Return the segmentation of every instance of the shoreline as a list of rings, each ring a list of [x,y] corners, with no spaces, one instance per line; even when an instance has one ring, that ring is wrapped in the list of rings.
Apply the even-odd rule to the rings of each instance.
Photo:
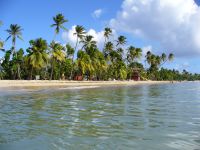
[[[93,87],[110,86],[118,86],[135,85],[152,84],[168,84],[172,82],[170,81],[78,81],[60,80],[50,80],[52,81],[46,80],[0,80],[0,88],[9,88],[26,87],[44,87],[42,88],[49,87],[87,87]],[[172,81],[175,83],[176,83],[176,81]]]

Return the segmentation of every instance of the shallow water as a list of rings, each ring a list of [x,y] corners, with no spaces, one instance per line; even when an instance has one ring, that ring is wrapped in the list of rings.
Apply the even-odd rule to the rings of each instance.
[[[35,150],[41,150],[84,149],[94,149],[103,150],[108,149],[123,150],[127,149],[146,150],[200,150],[200,83],[196,82],[184,83],[156,85],[148,85],[117,87],[104,87],[92,89],[55,89],[23,90],[0,90],[0,150],[14,150],[18,149]]]

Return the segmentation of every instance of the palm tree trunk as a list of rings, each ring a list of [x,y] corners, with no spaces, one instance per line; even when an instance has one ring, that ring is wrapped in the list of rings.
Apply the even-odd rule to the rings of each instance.
[[[53,39],[53,41],[55,41],[57,34],[58,33],[55,33]]]
[[[54,67],[53,63],[54,64],[52,59],[51,67],[51,71],[50,80],[52,80],[54,68]]]
[[[74,70],[74,60],[73,62],[74,58],[74,55],[78,45],[78,37],[77,35],[76,46],[75,44],[75,49],[72,59],[72,67],[70,75],[70,80],[72,80],[72,74]]]
[[[59,80],[61,80],[61,62],[59,62]]]
[[[20,69],[20,65],[18,63],[17,68],[17,76],[19,80],[21,80]]]
[[[33,67],[33,65],[31,68],[30,79],[31,81],[32,79]]]

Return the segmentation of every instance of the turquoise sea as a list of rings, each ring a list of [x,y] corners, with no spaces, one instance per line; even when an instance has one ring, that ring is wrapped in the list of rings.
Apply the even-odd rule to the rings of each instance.
[[[19,89],[0,89],[0,150],[63,150],[67,149],[82,150],[170,150],[200,150],[200,82],[182,82],[182,83],[151,85],[123,86],[102,87],[91,89],[63,89],[58,88],[35,89],[33,90],[25,88]]]

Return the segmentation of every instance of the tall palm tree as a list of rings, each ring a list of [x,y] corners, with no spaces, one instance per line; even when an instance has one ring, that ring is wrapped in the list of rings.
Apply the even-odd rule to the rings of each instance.
[[[66,52],[67,58],[69,58],[73,59],[73,58],[75,52],[75,50],[76,49],[72,48],[70,44],[68,44],[64,47],[66,48]]]
[[[105,45],[104,50],[105,52],[109,52],[113,51],[114,47],[113,43],[111,42],[107,42]]]
[[[114,46],[112,42],[107,42],[104,47],[103,53],[106,60],[109,60],[110,52],[112,52],[114,50]]]
[[[60,63],[65,61],[65,56],[66,56],[63,50],[64,50],[64,48],[61,44],[57,43],[54,42],[54,41],[50,44],[51,54],[51,62],[52,60],[51,65],[51,73],[50,80],[52,80],[54,68],[55,63],[58,62],[60,66]]]
[[[137,60],[135,59],[140,59],[142,55],[142,50],[140,48],[136,48],[132,46],[131,45],[128,49],[127,59],[129,63],[133,63],[132,62]]]
[[[162,61],[165,62],[167,57],[165,53],[162,53],[161,58]]]
[[[168,60],[171,61],[174,59],[174,54],[170,53],[168,57]]]
[[[60,29],[67,30],[64,26],[64,23],[68,22],[68,20],[66,20],[62,14],[58,14],[54,17],[53,18],[54,23],[50,26],[53,27],[55,27],[55,35],[53,40],[55,40],[57,34],[59,34],[60,30]]]
[[[85,50],[88,48],[92,48],[91,47],[95,48],[96,46],[96,41],[93,40],[94,37],[90,35],[86,35],[82,41],[81,39],[81,43],[83,43],[82,49],[86,49]]]
[[[44,40],[41,38],[38,39],[29,41],[30,45],[30,46],[27,50],[28,54],[26,58],[27,59],[27,63],[30,65],[31,69],[30,75],[30,79],[32,79],[32,78],[33,69],[40,69],[46,66],[44,65],[47,65],[48,59],[47,49],[48,47],[46,40]]]
[[[82,40],[83,40],[83,39],[86,33],[85,30],[86,29],[82,26],[78,25],[75,27],[75,31],[74,36],[75,34],[77,39],[76,40],[76,44],[74,50],[76,51],[78,46],[79,40],[79,39]],[[72,61],[72,69],[70,75],[70,79],[72,79],[72,74],[74,69],[73,64],[74,59],[74,55],[73,54]]]
[[[126,42],[126,37],[124,36],[119,36],[117,40],[117,42],[116,46],[123,45],[125,45],[127,41]]]
[[[78,67],[80,71],[81,75],[87,74],[87,77],[90,76],[86,73],[90,72],[89,73],[94,71],[94,67],[93,67],[91,58],[90,57],[85,51],[79,50],[77,53],[77,61]]]
[[[105,43],[104,42],[104,46],[106,42],[107,42],[109,38],[112,34],[112,29],[107,27],[104,29],[104,31]]]
[[[174,58],[174,54],[170,53],[167,58],[167,55],[164,53],[162,53],[161,57],[160,57],[163,63],[160,65],[160,67],[166,63],[168,61],[172,61]]]
[[[16,49],[16,39],[19,38],[20,40],[24,40],[22,38],[22,30],[24,29],[20,28],[22,27],[16,24],[11,24],[9,29],[6,30],[6,33],[7,31],[9,35],[6,40],[6,41],[11,38],[12,38],[12,53],[14,56],[16,52],[15,47]]]
[[[86,33],[85,30],[86,29],[82,26],[78,25],[75,27],[75,31],[74,36],[75,34],[77,39],[76,40],[75,50],[76,52],[77,48],[79,42],[79,38],[81,40],[83,40],[83,39]]]

